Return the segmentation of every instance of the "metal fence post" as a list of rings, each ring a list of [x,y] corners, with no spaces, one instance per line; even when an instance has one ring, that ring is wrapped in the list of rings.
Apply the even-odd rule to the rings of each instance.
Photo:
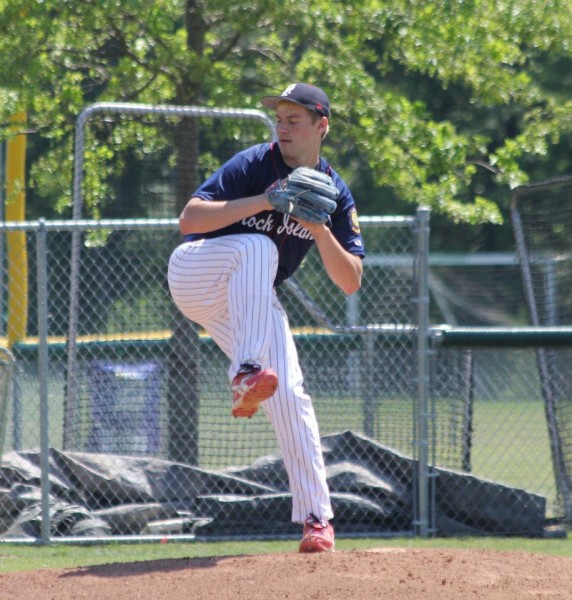
[[[38,369],[40,412],[40,442],[41,490],[41,543],[46,544],[50,543],[50,494],[49,471],[49,419],[48,386],[49,359],[48,350],[48,288],[47,265],[47,232],[45,220],[40,218],[37,239],[38,314]]]
[[[415,524],[415,533],[420,536],[427,537],[429,530],[430,506],[429,481],[429,458],[428,454],[429,442],[429,342],[429,295],[428,276],[429,254],[429,222],[430,212],[428,208],[420,207],[417,211],[416,229],[417,295],[417,371],[416,375],[417,391],[416,437],[418,469],[417,476],[417,518]]]

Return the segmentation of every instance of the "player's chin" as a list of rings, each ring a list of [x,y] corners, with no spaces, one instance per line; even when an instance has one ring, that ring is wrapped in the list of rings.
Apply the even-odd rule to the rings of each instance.
[[[283,157],[284,158],[288,158],[292,157],[293,153],[292,146],[292,142],[288,140],[279,140],[278,142],[278,146]]]

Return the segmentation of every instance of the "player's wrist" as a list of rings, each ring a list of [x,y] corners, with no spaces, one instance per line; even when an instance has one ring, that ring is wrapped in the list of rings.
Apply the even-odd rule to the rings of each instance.
[[[259,201],[262,210],[273,210],[273,206],[270,201],[268,196],[265,192],[259,196]]]
[[[313,237],[315,242],[318,242],[330,235],[330,229],[324,224],[319,224],[309,223],[305,224],[307,229],[309,230]]]

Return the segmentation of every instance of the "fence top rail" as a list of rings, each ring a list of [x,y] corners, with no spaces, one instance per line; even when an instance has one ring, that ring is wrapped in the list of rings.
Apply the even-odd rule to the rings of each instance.
[[[154,218],[152,219],[112,219],[92,220],[88,219],[50,220],[39,219],[38,221],[12,221],[0,222],[0,231],[7,231],[24,230],[31,231],[48,230],[71,231],[94,230],[146,229],[178,229],[179,220],[174,218]]]
[[[29,231],[50,230],[79,231],[84,230],[111,230],[134,229],[177,229],[179,224],[178,218],[136,218],[134,219],[70,219],[52,220],[40,219],[36,221],[0,221],[0,232],[23,230]],[[367,226],[380,227],[402,226],[410,224],[415,221],[414,217],[374,217],[360,217],[360,223]]]
[[[552,326],[488,327],[459,327],[440,325],[431,328],[430,333],[433,339],[442,346],[473,346],[527,348],[553,347],[557,346],[572,347],[572,325]]]
[[[383,227],[387,227],[396,226],[394,227],[410,226],[416,222],[416,217],[412,216],[360,216],[359,221],[361,225],[369,225]]]
[[[80,128],[89,118],[98,113],[151,114],[149,113],[181,117],[239,117],[261,119],[267,123],[271,132],[274,132],[274,122],[266,112],[257,109],[235,108],[213,108],[194,106],[172,105],[154,105],[139,103],[109,102],[101,102],[92,104],[85,108],[79,115],[77,119],[77,124]]]

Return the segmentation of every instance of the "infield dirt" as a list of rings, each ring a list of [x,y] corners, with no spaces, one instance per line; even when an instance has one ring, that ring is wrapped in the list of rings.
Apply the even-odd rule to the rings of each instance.
[[[0,597],[4,600],[132,600],[180,600],[184,599],[243,600],[379,600],[541,600],[572,600],[572,558],[516,552],[496,552],[484,550],[410,549],[379,548],[374,550],[340,551],[329,554],[302,555],[294,553],[200,558],[187,558],[131,563],[119,563],[60,570],[44,570],[0,574]]]

